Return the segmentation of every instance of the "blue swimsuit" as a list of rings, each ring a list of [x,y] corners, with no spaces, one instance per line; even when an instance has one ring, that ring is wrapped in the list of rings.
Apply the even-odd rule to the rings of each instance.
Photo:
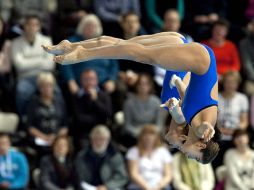
[[[182,105],[182,111],[187,123],[190,124],[192,120],[195,116],[197,114],[202,110],[208,107],[214,106],[218,106],[218,101],[211,98],[211,92],[214,86],[217,81],[216,60],[213,52],[208,46],[201,44],[205,47],[209,54],[210,58],[210,64],[208,69],[206,73],[202,75],[198,75],[194,73],[191,73],[191,76],[190,81],[185,94]]]

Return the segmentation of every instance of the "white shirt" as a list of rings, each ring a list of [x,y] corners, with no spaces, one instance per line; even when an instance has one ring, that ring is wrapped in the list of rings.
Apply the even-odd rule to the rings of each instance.
[[[155,150],[151,155],[150,157],[146,156],[140,156],[139,151],[137,147],[131,147],[133,148],[129,149],[126,156],[127,160],[131,160],[139,162],[138,163],[138,169],[140,174],[149,185],[151,187],[156,187],[160,181],[163,177],[165,164],[173,162],[172,161],[172,157],[169,151],[164,147],[160,147]],[[129,185],[136,188],[135,184],[131,184]]]
[[[218,109],[219,107],[218,122],[219,126],[235,129],[239,128],[240,121],[240,117],[242,113],[247,113],[249,110],[249,105],[247,96],[241,93],[237,92],[232,98],[228,99],[224,98],[221,93],[220,95],[219,93],[218,100]],[[224,136],[223,139],[226,140],[231,140],[231,137],[227,136]]]
[[[225,153],[224,160],[224,165],[226,165],[226,169],[227,173],[226,178],[226,185],[225,189],[228,190],[250,190],[254,189],[254,152],[252,149],[251,151],[249,159],[243,159],[240,153],[235,149],[230,149]]]
[[[51,39],[50,38],[39,33],[36,35],[34,43],[32,44],[29,43],[24,36],[21,36],[14,39],[12,44],[11,53],[11,57],[15,67],[19,79],[30,76],[35,76],[42,71],[46,70],[47,71],[51,71],[54,69],[55,65],[53,61],[53,55],[50,54],[44,51],[41,45],[52,45]]]

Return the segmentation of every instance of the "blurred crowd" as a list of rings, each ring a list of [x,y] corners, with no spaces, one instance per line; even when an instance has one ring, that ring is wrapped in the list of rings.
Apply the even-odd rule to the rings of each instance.
[[[30,189],[53,190],[175,190],[254,190],[254,33],[254,0],[172,0],[168,1],[164,0],[0,0],[0,189],[21,190]],[[64,39],[76,42],[106,35],[126,39],[140,35],[151,34],[165,31],[181,32],[189,42],[201,42],[212,48],[216,56],[219,87],[219,108],[217,125],[221,132],[220,152],[216,159],[210,164],[203,165],[170,148],[163,140],[171,119],[168,113],[159,107],[161,87],[165,73],[164,69],[125,60],[94,60],[71,65],[56,65],[53,61],[53,56],[43,51],[41,44],[50,45],[58,43]]]

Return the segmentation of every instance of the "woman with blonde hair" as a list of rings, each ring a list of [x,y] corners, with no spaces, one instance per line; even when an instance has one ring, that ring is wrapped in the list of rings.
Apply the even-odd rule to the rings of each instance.
[[[43,72],[38,75],[37,80],[37,85],[39,93],[34,95],[34,96],[31,100],[29,107],[28,106],[27,123],[28,131],[31,136],[32,142],[39,154],[43,154],[48,152],[48,149],[52,144],[54,140],[57,135],[66,135],[68,132],[66,117],[66,108],[62,98],[58,98],[54,91],[56,83],[54,76],[48,72]]]
[[[139,136],[137,145],[129,149],[126,156],[128,161],[128,167],[131,180],[130,184],[128,186],[128,190],[136,190],[165,189],[170,189],[170,183],[172,179],[171,167],[172,157],[169,151],[163,145],[160,136],[157,131],[154,125],[149,124],[144,126]]]

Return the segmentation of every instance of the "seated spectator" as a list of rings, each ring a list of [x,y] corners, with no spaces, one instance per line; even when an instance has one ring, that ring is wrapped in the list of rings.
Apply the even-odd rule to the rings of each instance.
[[[164,23],[162,27],[162,31],[177,32],[182,34],[188,41],[189,42],[193,42],[193,40],[191,36],[187,34],[183,33],[180,31],[181,27],[181,21],[180,16],[178,11],[174,9],[169,9],[165,12],[164,17]]]
[[[46,44],[51,45],[51,39],[41,34],[40,33],[40,19],[35,15],[30,15],[25,18],[24,27],[24,31],[23,35],[13,40],[12,47],[12,52],[11,57],[15,67],[17,75],[16,98],[16,105],[18,113],[22,116],[25,114],[26,107],[28,102],[30,98],[36,90],[36,78],[39,73],[46,70],[49,71],[53,71],[54,69],[53,56],[48,54],[41,48],[41,44]]]
[[[0,100],[0,105],[2,108],[7,107],[9,107],[11,104],[11,99],[12,87],[10,82],[11,76],[10,78],[11,71],[10,52],[11,44],[10,40],[7,39],[6,29],[5,24],[2,18],[0,16],[0,96],[1,102]]]
[[[249,124],[249,118],[248,114],[249,110],[249,105],[247,96],[237,91],[239,85],[241,81],[241,78],[239,73],[235,71],[229,71],[223,75],[222,80],[223,91],[219,93],[218,102],[218,107],[220,111],[218,113],[218,119],[217,124],[222,134],[221,148],[215,162],[217,166],[221,165],[223,160],[223,156],[226,150],[232,147],[232,136],[235,130],[240,128],[241,129],[246,129]]]
[[[99,85],[108,92],[111,93],[115,90],[115,82],[117,78],[118,72],[118,62],[115,60],[104,59],[106,60],[93,60],[71,65],[65,65],[61,66],[62,77],[68,86],[69,90],[72,94],[76,94],[79,90],[79,81],[80,75],[84,70],[91,69],[96,71],[99,81]],[[78,25],[76,33],[78,33],[68,39],[72,42],[76,42],[89,39],[98,37],[102,35],[102,28],[100,20],[97,16],[92,14],[89,14],[83,18]]]
[[[109,130],[106,126],[102,125],[98,125],[91,130],[90,137],[90,142],[89,146],[81,151],[78,155],[75,163],[75,167],[79,189],[84,190],[94,189],[103,190],[112,190],[123,189],[127,182],[128,178],[124,160],[120,152],[112,145],[111,140],[111,135]]]
[[[223,82],[223,91],[219,93],[219,105],[218,103],[219,108],[218,121],[218,125],[221,131],[224,136],[223,139],[231,140],[233,132],[238,128],[245,129],[248,127],[249,123],[248,113],[249,109],[249,105],[247,96],[237,91],[239,85],[241,81],[241,78],[239,73],[235,71],[229,71],[223,75],[222,84]]]
[[[125,125],[123,129],[123,133],[129,137],[126,137],[127,142],[130,143],[133,141],[132,145],[136,143],[136,139],[145,124],[149,123],[154,124],[158,126],[158,130],[161,132],[164,121],[163,115],[161,110],[159,106],[161,101],[154,94],[153,96],[154,87],[152,79],[149,75],[141,74],[136,84],[136,92],[127,99],[124,105]]]
[[[66,111],[65,105],[62,99],[57,98],[55,94],[54,95],[54,90],[56,82],[52,74],[45,72],[38,75],[37,83],[39,91],[39,94],[34,96],[31,101],[28,110],[28,118],[27,125],[30,136],[31,135],[33,142],[36,146],[37,150],[40,146],[43,149],[48,149],[52,144],[54,140],[57,135],[66,135],[68,132],[67,124]]]
[[[80,79],[82,87],[78,93],[74,98],[74,111],[76,119],[77,137],[84,139],[93,127],[98,124],[106,124],[110,120],[112,112],[112,107],[111,100],[108,94],[100,90],[98,86],[98,78],[96,72],[93,70],[86,70],[82,72]]]
[[[155,189],[165,189],[170,190],[170,183],[172,179],[172,158],[170,153],[167,148],[163,146],[159,135],[155,126],[151,125],[146,125],[141,131],[139,135],[138,141],[137,145],[129,149],[126,156],[128,163],[128,167],[131,180],[130,184],[129,184],[127,189],[132,190]]]
[[[215,183],[214,173],[211,164],[202,164],[188,158],[183,154],[179,152],[174,155],[173,160],[173,182],[174,188],[178,189],[179,190],[213,190]]]
[[[179,13],[177,10],[173,9],[170,9],[166,11],[164,15],[164,23],[162,27],[162,31],[167,31],[178,32],[184,35],[188,42],[193,42],[193,41],[192,37],[188,35],[181,32],[180,30],[181,26],[181,22]],[[166,70],[160,67],[155,67],[155,76],[154,78],[159,87],[161,87],[163,83],[164,78],[166,71]],[[160,94],[161,89],[158,89],[158,90]]]
[[[185,13],[184,28],[194,37],[195,41],[199,41],[208,38],[209,35],[210,25],[219,20],[219,18],[223,18],[226,16],[227,12],[227,3],[229,3],[225,0],[205,0],[207,1],[199,0],[191,0],[189,1],[185,1]]]
[[[19,190],[25,190],[29,180],[29,168],[28,163],[25,156],[22,153],[11,148],[11,143],[10,139],[8,135],[3,133],[0,133],[0,184],[0,189]]]
[[[240,50],[242,61],[242,65],[244,72],[245,79],[246,79],[244,83],[244,92],[248,94],[249,95],[254,95],[254,53],[253,55],[254,49],[254,19],[250,22],[249,27],[250,32],[248,36],[240,42]]]
[[[118,36],[120,32],[120,24],[122,17],[122,15],[132,11],[138,15],[139,16],[141,16],[140,9],[140,5],[139,1],[135,0],[95,0],[94,2],[94,6],[95,12],[99,17],[102,21],[105,34],[111,36]]]
[[[40,167],[39,185],[41,190],[74,190],[73,185],[74,184],[73,180],[73,176],[72,171],[73,173],[71,154],[71,146],[70,139],[66,136],[58,136],[54,141],[52,147],[52,153],[50,156],[46,156],[42,158],[41,162]]]
[[[235,45],[230,41],[226,39],[228,33],[229,27],[229,23],[225,20],[219,20],[213,24],[212,31],[212,36],[209,40],[202,42],[205,44],[209,46],[214,52],[216,59],[218,76],[220,81],[222,75],[228,71],[232,70],[236,71],[240,71],[240,65],[239,54],[237,49]]]
[[[244,130],[239,129],[235,131],[233,136],[233,140],[235,147],[227,151],[224,158],[224,164],[226,167],[227,174],[226,177],[226,181],[225,190],[250,190],[254,189],[254,182],[253,184],[254,176],[254,152],[251,148],[250,150],[248,133]]]

